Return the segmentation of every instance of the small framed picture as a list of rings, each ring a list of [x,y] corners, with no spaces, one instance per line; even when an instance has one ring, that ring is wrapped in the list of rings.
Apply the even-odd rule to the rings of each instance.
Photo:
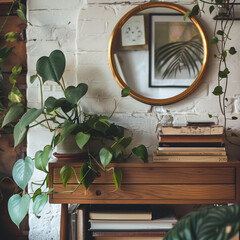
[[[122,47],[127,47],[142,46],[146,45],[145,28],[144,15],[136,15],[138,16],[133,16],[122,26],[121,31],[121,39]]]
[[[150,14],[150,23],[149,46],[149,87],[177,87],[188,88],[196,79],[202,67],[203,55],[203,45],[201,36],[197,28],[191,20],[184,21],[182,14]]]

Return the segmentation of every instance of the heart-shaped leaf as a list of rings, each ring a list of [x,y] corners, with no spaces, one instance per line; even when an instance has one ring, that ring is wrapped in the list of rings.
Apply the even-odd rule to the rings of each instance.
[[[25,136],[27,131],[26,127],[38,118],[41,114],[43,110],[43,108],[40,109],[32,108],[24,114],[14,128],[14,144],[15,148],[18,144],[20,144],[22,140],[23,140]]]
[[[223,95],[223,91],[221,90],[223,90],[221,86],[216,86],[213,92],[212,93],[217,96],[221,95],[222,93]]]
[[[106,167],[111,161],[113,157],[112,153],[106,148],[102,148],[99,152],[100,161],[101,161],[103,167],[106,168]]]
[[[144,162],[147,162],[148,160],[148,155],[147,148],[143,145],[139,145],[139,146],[132,149],[132,153],[137,156],[141,158]]]
[[[84,83],[80,83],[77,87],[71,86],[67,87],[67,89],[65,91],[65,96],[67,100],[68,101],[73,104],[77,104],[80,99],[87,93],[88,89],[88,85]]]
[[[76,142],[79,148],[82,149],[89,140],[91,136],[90,134],[86,134],[82,132],[79,132],[75,137]]]
[[[8,99],[13,103],[18,103],[22,102],[23,96],[19,89],[18,88],[14,86],[14,88],[13,86],[9,94],[8,95]]]
[[[113,172],[113,177],[114,183],[116,187],[116,191],[121,185],[122,181],[122,172],[120,168],[118,167],[114,167]]]
[[[62,167],[60,171],[60,176],[62,180],[64,187],[66,187],[66,185],[71,178],[72,178],[74,174],[74,170],[71,166],[67,165],[66,165]]]
[[[15,163],[13,167],[12,174],[13,178],[16,183],[21,189],[25,190],[26,186],[31,178],[34,170],[34,164],[33,160],[29,157],[28,156],[24,159],[26,160],[20,159]]]
[[[32,198],[33,200],[34,203],[36,197],[39,195],[41,195],[42,191],[41,188],[38,188],[34,193]]]
[[[46,170],[47,165],[52,153],[52,147],[49,145],[47,145],[45,146],[43,151],[39,150],[41,151],[36,152],[35,157],[35,167],[38,169],[47,173],[47,168]]]
[[[78,124],[74,123],[70,122],[72,121],[67,121],[67,119],[64,123],[63,127],[62,128],[61,141],[62,141],[68,137],[78,126]]]
[[[130,93],[130,88],[128,87],[124,87],[126,88],[122,89],[121,94],[122,97],[127,97]]]
[[[82,164],[80,171],[80,176],[81,182],[85,189],[86,191],[88,188],[94,180],[96,177],[97,176],[96,171],[93,171],[91,167],[90,167],[88,163],[86,163],[86,162]]]
[[[20,196],[21,195],[15,194],[9,199],[8,204],[8,211],[12,221],[16,224],[19,229],[19,225],[26,215],[29,209],[30,201],[30,196],[28,195],[27,194],[22,197]]]
[[[43,78],[47,80],[51,80],[57,82],[57,84],[60,80],[62,76],[65,69],[65,63],[66,65],[65,57],[62,51],[58,50],[54,50],[49,56],[50,57],[45,56],[41,57],[37,62],[36,67],[37,73]]]
[[[19,117],[22,112],[23,112],[24,108],[23,104],[21,103],[14,103],[16,104],[12,104],[9,110],[5,116],[2,124],[2,127],[6,125]]]
[[[36,216],[38,217],[44,207],[48,201],[48,195],[46,194],[44,195],[38,195],[35,199],[34,203],[33,204],[33,211],[35,215]]]

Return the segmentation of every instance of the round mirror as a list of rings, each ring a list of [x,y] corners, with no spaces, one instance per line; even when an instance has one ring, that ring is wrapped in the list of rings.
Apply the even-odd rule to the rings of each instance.
[[[134,8],[122,17],[115,27],[111,36],[109,47],[109,61],[112,72],[117,82],[123,88],[129,86],[131,90],[131,96],[140,101],[148,104],[157,105],[163,105],[173,103],[184,98],[194,91],[199,84],[206,66],[208,51],[206,37],[202,28],[196,18],[191,17],[185,21],[183,17],[188,10],[175,4],[164,2],[150,2],[138,6]]]

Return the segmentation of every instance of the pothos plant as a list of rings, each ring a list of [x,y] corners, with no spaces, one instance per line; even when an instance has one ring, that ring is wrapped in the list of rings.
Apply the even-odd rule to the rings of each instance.
[[[230,34],[234,21],[234,8],[235,0],[231,1],[225,0],[199,0],[197,5],[194,6],[192,10],[187,12],[184,17],[186,19],[191,16],[195,16],[206,10],[211,14],[219,10],[219,8],[225,11],[219,12],[218,17],[215,21],[215,24],[213,36],[209,43],[215,47],[216,52],[214,56],[218,61],[218,68],[217,83],[212,93],[218,97],[220,109],[224,119],[225,139],[230,143],[237,144],[234,143],[228,138],[226,130],[232,130],[229,128],[227,128],[227,120],[236,120],[238,119],[235,115],[228,119],[226,110],[229,100],[227,96],[227,91],[229,83],[229,79],[230,71],[228,67],[228,60],[230,56],[236,54],[237,52],[234,46],[231,46],[229,43],[231,39]],[[209,113],[209,117],[212,119],[213,115]],[[237,136],[234,132],[230,136]],[[201,6],[198,6],[200,2]]]
[[[17,185],[20,187],[21,191],[15,194],[9,199],[8,206],[8,211],[13,222],[18,226],[28,212],[31,199],[33,200],[33,212],[38,217],[48,200],[48,196],[54,189],[48,189],[48,173],[47,165],[52,155],[52,152],[57,145],[63,141],[70,135],[74,135],[76,143],[80,149],[85,149],[88,154],[88,160],[82,164],[79,177],[73,167],[67,165],[62,167],[60,174],[64,187],[74,175],[79,185],[72,192],[76,191],[80,184],[87,190],[96,177],[100,169],[104,171],[112,171],[116,190],[120,187],[122,180],[122,173],[120,168],[116,167],[107,167],[110,162],[118,160],[125,160],[124,154],[126,149],[130,144],[132,140],[131,136],[125,136],[124,132],[124,128],[116,124],[112,123],[110,119],[113,113],[109,116],[85,113],[81,110],[80,101],[88,90],[88,85],[82,82],[76,86],[66,86],[62,76],[64,72],[66,62],[64,54],[59,50],[55,50],[48,56],[43,56],[37,61],[36,68],[37,73],[30,78],[31,83],[38,81],[41,95],[41,104],[40,108],[29,108],[14,127],[14,135],[15,147],[23,141],[29,129],[33,128],[39,125],[49,130],[52,134],[52,139],[43,149],[36,152],[34,159],[28,156],[24,159],[19,159],[15,164],[12,171],[13,178]],[[57,99],[51,95],[44,102],[43,87],[48,81],[52,81],[59,85],[63,93],[63,97]],[[139,157],[146,163],[148,156],[147,149],[143,144],[132,149],[131,153]],[[18,105],[12,105],[4,119],[5,124],[9,123],[14,119],[18,113]],[[44,179],[39,182],[30,182],[35,168],[41,171],[45,174]],[[102,146],[97,154],[92,151],[90,144],[93,141],[101,141]],[[130,91],[129,86],[121,91],[120,99],[129,95]],[[27,184],[36,186],[37,190],[27,192],[26,189]],[[117,103],[113,111],[116,111]],[[61,128],[61,132],[57,131]]]

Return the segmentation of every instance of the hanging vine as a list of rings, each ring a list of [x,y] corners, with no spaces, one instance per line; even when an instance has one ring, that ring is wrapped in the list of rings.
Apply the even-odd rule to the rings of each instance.
[[[227,43],[231,40],[230,35],[234,21],[234,5],[236,0],[229,2],[229,0],[213,0],[209,1],[199,0],[202,4],[201,9],[199,5],[195,5],[192,10],[187,12],[185,16],[185,19],[189,17],[198,15],[205,11],[207,7],[210,14],[211,14],[220,7],[225,10],[219,14],[215,22],[215,25],[212,40],[211,38],[210,44],[216,46],[216,52],[214,56],[218,61],[218,69],[217,84],[212,93],[219,98],[219,106],[224,119],[225,138],[228,143],[239,145],[231,141],[227,135],[227,130],[232,130],[227,127],[227,120],[228,120],[226,111],[227,107],[227,102],[229,101],[227,97],[227,91],[229,83],[229,76],[230,72],[228,66],[228,61],[229,55],[233,55],[237,53],[237,52],[234,46],[228,47]],[[235,120],[239,119],[235,116],[232,116],[231,120]],[[234,132],[230,136],[237,136]],[[209,117],[212,118],[212,114],[209,114]]]

